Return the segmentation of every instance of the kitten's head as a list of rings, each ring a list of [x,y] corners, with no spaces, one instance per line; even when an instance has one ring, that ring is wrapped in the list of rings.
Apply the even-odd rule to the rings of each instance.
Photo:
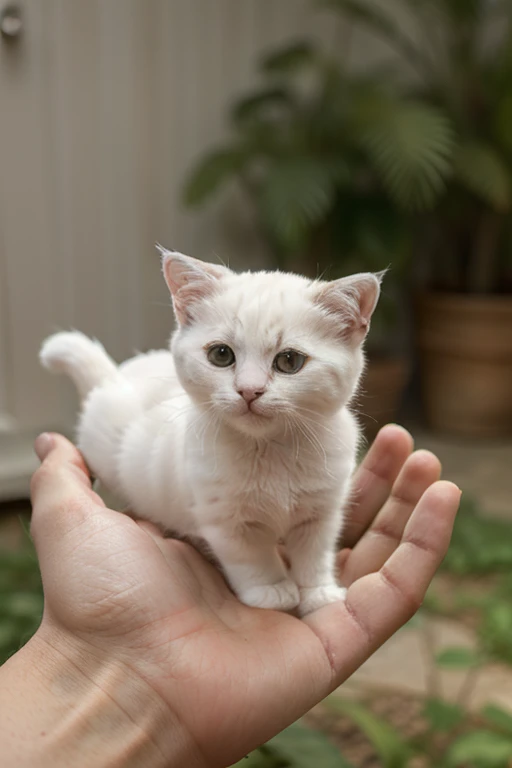
[[[363,368],[362,347],[379,294],[381,280],[368,272],[329,282],[314,281],[292,274],[265,272],[236,274],[224,266],[205,263],[179,253],[162,250],[164,275],[172,296],[178,327],[173,337],[172,346],[178,377],[191,398],[243,433],[261,438],[300,425],[313,424],[319,414],[329,415],[340,409],[353,395]]]

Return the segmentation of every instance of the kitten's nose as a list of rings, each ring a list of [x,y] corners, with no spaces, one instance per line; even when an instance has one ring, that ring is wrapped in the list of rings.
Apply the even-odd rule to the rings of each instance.
[[[263,390],[256,390],[255,388],[245,387],[245,388],[238,390],[238,394],[249,404],[258,398],[264,393]]]

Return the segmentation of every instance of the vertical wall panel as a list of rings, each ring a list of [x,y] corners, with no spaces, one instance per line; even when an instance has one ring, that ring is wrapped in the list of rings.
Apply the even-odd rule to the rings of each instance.
[[[9,402],[10,413],[20,429],[39,420],[44,413],[55,416],[61,412],[58,394],[50,381],[39,375],[37,357],[41,331],[54,317],[55,286],[52,279],[54,274],[55,230],[53,218],[52,198],[48,187],[52,172],[51,138],[47,107],[49,96],[49,74],[51,67],[51,43],[46,33],[44,12],[41,5],[34,5],[23,39],[13,44],[0,43],[0,102],[2,112],[0,134],[0,212],[2,233],[1,244],[2,271],[5,280],[4,291],[7,313],[4,342],[8,350],[7,366],[2,372]]]

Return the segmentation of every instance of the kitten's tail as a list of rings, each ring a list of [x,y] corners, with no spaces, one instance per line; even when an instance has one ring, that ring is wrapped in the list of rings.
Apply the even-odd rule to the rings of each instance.
[[[99,342],[90,339],[79,331],[56,333],[45,340],[40,351],[39,359],[43,366],[54,373],[63,373],[68,375],[73,381],[81,398],[84,399],[92,389],[107,380],[113,380],[119,376],[118,367]]]

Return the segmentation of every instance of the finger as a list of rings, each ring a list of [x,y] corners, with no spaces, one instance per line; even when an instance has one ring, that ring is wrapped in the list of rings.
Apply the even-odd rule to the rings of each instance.
[[[356,545],[346,563],[343,574],[343,583],[346,587],[362,576],[380,569],[400,543],[406,525],[414,509],[427,488],[440,478],[441,464],[435,455],[425,450],[419,450],[409,456],[392,488],[391,494],[371,525]]]
[[[36,451],[43,459],[41,466],[34,474],[31,481],[31,494],[33,510],[31,524],[31,529],[37,548],[45,542],[58,541],[66,530],[79,524],[85,516],[90,515],[92,509],[104,506],[100,498],[93,492],[86,465],[79,451],[63,436],[55,434],[41,436],[36,442]]]
[[[346,583],[344,576],[344,572],[346,565],[349,560],[351,552],[350,548],[344,548],[338,552],[336,560],[336,565],[338,576],[342,584]]]
[[[343,546],[353,547],[372,521],[388,497],[392,487],[403,465],[413,449],[413,441],[411,435],[404,429],[397,425],[391,424],[382,428],[378,434],[372,446],[355,474],[351,498],[343,540]]]
[[[331,690],[340,684],[360,666],[370,655],[411,617],[422,603],[427,589],[448,548],[455,518],[460,499],[460,490],[452,483],[439,481],[427,489],[406,526],[402,542],[379,572],[365,576],[352,584],[348,591],[346,601],[329,605],[307,616],[304,620],[318,637],[330,662],[332,671]]]

